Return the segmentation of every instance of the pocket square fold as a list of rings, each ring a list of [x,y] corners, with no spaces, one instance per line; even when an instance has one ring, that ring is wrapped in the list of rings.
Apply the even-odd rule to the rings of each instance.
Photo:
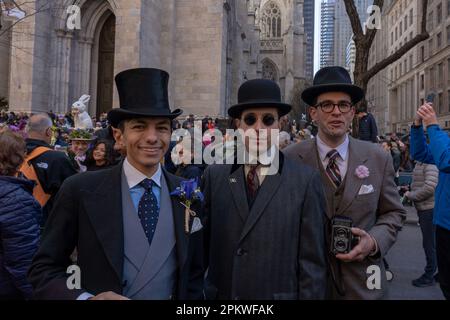
[[[193,222],[191,230],[191,234],[192,234],[199,231],[203,228],[203,226],[200,219],[201,218],[195,217],[193,221]]]
[[[364,195],[373,193],[375,191],[373,186],[371,185],[362,185],[359,191],[358,195]]]

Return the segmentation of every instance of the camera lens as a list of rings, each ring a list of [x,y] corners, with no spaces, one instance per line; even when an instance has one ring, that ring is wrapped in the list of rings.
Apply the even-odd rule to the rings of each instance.
[[[344,241],[340,240],[336,242],[336,248],[340,250],[340,251],[345,250],[346,246],[346,243]]]
[[[342,238],[346,237],[347,233],[345,229],[341,228],[340,228],[336,230],[336,235],[341,238]]]

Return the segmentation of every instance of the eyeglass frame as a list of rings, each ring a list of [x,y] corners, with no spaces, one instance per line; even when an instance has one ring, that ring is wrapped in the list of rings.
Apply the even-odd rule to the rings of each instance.
[[[339,103],[335,103],[331,101],[325,101],[318,103],[312,107],[316,108],[320,107],[323,112],[329,114],[333,113],[336,107],[337,106],[340,112],[344,114],[351,112],[351,110],[354,106],[355,105],[351,102],[347,101],[340,101]],[[350,106],[349,110],[345,112],[340,109],[342,108],[338,105],[342,103],[348,103]],[[333,105],[333,108],[329,111],[328,112],[323,109],[322,104],[325,104],[323,103],[328,103]]]

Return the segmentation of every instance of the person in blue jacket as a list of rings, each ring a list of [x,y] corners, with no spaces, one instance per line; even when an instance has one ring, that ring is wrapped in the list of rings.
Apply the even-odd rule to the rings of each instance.
[[[417,113],[416,118],[411,130],[411,155],[413,159],[424,163],[433,164],[437,166],[439,170],[439,181],[437,186],[435,195],[434,222],[436,226],[436,249],[438,264],[440,287],[446,299],[450,301],[450,138],[448,134],[439,127],[438,121],[435,112],[431,103],[427,103],[420,107]],[[427,144],[426,138],[424,132],[424,126],[429,136],[429,144]]]
[[[32,287],[27,278],[27,272],[31,264],[32,259],[38,248],[39,242],[39,220],[42,214],[40,205],[32,196],[34,182],[16,177],[19,168],[24,159],[26,145],[23,138],[9,131],[0,132],[0,300],[20,300],[32,298]]]

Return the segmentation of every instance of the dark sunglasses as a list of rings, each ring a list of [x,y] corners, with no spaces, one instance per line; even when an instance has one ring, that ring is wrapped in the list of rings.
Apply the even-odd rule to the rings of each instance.
[[[277,119],[271,114],[265,114],[262,119],[263,124],[268,127],[272,126],[275,122]],[[255,114],[249,114],[244,117],[244,121],[247,126],[253,126],[257,121],[258,120]]]

